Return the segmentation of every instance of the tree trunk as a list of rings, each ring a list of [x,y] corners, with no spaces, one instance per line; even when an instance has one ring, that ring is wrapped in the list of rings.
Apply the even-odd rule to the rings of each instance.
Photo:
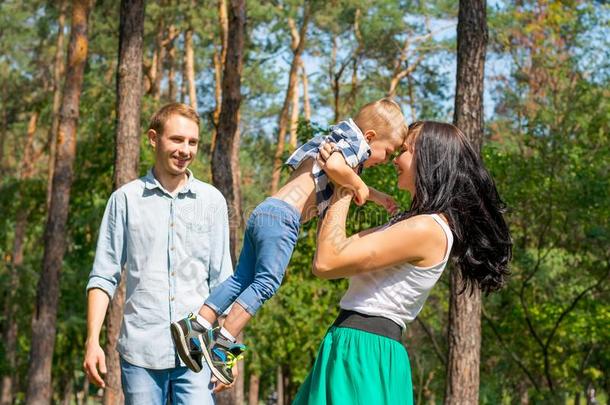
[[[210,150],[213,154],[215,148],[222,103],[222,75],[226,63],[228,32],[228,21],[226,0],[218,0],[219,35],[221,40],[221,45],[220,50],[215,46],[213,59],[215,76],[215,108],[213,114],[213,121],[214,127],[211,136],[211,141]]]
[[[460,0],[457,33],[457,68],[454,122],[464,133],[472,143],[476,150],[480,150],[483,137],[483,89],[485,56],[487,40],[486,5],[485,0]],[[445,400],[445,404],[478,403],[481,330],[481,293],[477,287],[470,296],[467,292],[457,295],[463,284],[459,271],[454,268],[451,272],[451,281],[449,327],[449,348]]]
[[[5,156],[4,151],[7,131],[8,123],[8,113],[3,101],[2,106],[2,121],[0,131],[0,175],[4,176],[5,166]]]
[[[62,405],[69,405],[72,403],[72,399],[74,392],[74,380],[75,379],[71,378],[65,384],[63,388],[62,399]]]
[[[241,76],[243,64],[246,16],[245,0],[231,0],[228,9],[228,32],[226,52],[226,61],[222,78],[222,99],[217,132],[217,139],[212,155],[212,177],[214,185],[220,190],[228,202],[229,210],[230,240],[232,261],[236,264],[238,234],[241,223],[241,213],[238,158],[239,144],[239,110],[241,102]],[[233,390],[229,390],[218,396],[218,404],[234,404],[236,398],[242,397]],[[238,378],[243,379],[243,371]]]
[[[145,0],[122,0],[120,15],[119,40],[118,62],[116,83],[117,103],[117,116],[115,144],[114,186],[115,190],[138,177],[138,169],[140,149],[140,122],[142,86],[133,83],[142,83],[142,59]],[[119,356],[116,347],[123,315],[123,308],[125,296],[125,284],[123,279],[110,304],[106,320],[107,342],[105,349],[108,372],[106,378],[106,388],[104,392],[104,405],[122,404],[124,400],[121,387]]]
[[[168,65],[168,102],[175,102],[177,99],[177,89],[178,87],[176,81],[176,52],[175,39],[177,36],[177,31],[176,27],[172,24],[169,28],[169,40],[167,44],[167,51],[166,51],[168,58],[167,57]]]
[[[64,72],[64,32],[66,8],[66,1],[62,0],[60,4],[60,12],[58,22],[58,30],[54,62],[53,81],[53,86],[54,92],[53,96],[52,121],[48,136],[49,149],[47,185],[47,197],[46,206],[49,210],[52,188],[52,183],[55,161],[56,144],[59,121],[59,112],[61,104],[62,92],[61,80]]]
[[[255,374],[251,374],[249,380],[248,401],[248,405],[258,405],[259,400],[260,382],[260,377]]]
[[[290,122],[289,111],[298,82],[298,71],[300,64],[301,56],[305,47],[306,39],[306,34],[310,16],[310,9],[309,2],[306,2],[304,6],[303,20],[300,28],[297,32],[296,25],[293,19],[289,18],[288,21],[290,27],[292,43],[293,57],[290,68],[288,85],[282,108],[280,112],[278,134],[276,149],[274,159],[271,183],[270,192],[273,195],[278,189],[281,169],[283,162],[282,158],[284,153],[286,133]]]
[[[304,118],[308,123],[311,119],[311,110],[309,97],[308,86],[308,79],[306,71],[305,66],[302,59],[300,60],[301,74],[301,79],[303,90],[303,98]]]
[[[163,74],[163,62],[165,58],[165,52],[164,39],[165,27],[163,15],[160,15],[157,24],[155,38],[155,52],[153,56],[153,60],[151,70],[151,86],[150,93],[156,101],[160,101],[161,89],[161,82]]]
[[[19,287],[19,274],[23,261],[24,247],[29,213],[28,204],[24,202],[19,206],[16,217],[12,256],[9,277],[9,286],[4,307],[4,316],[6,328],[3,335],[7,363],[10,371],[2,377],[2,386],[0,392],[0,404],[5,405],[13,404],[14,372],[16,368],[16,356],[18,325],[16,320],[19,307],[15,301]],[[28,124],[26,142],[23,158],[24,165],[20,174],[20,185],[24,185],[33,175],[35,167],[33,145],[37,126],[38,112],[34,112],[31,116]],[[17,192],[17,199],[24,199],[22,189]]]
[[[229,7],[228,44],[222,82],[222,101],[218,127],[218,137],[212,157],[212,175],[214,184],[223,193],[229,205],[232,259],[235,264],[236,258],[237,235],[236,231],[240,224],[239,201],[238,197],[239,189],[236,179],[238,163],[237,153],[239,146],[236,141],[239,137],[239,111],[241,100],[241,75],[243,64],[246,14],[245,5],[245,0],[231,0]]]
[[[299,100],[298,77],[298,73],[293,91],[291,103],[290,131],[290,138],[289,145],[292,151],[296,149],[297,141],[297,134],[299,114]]]
[[[276,405],[284,405],[284,380],[283,376],[282,367],[278,365],[277,369],[276,384],[277,400]]]
[[[185,68],[187,87],[188,91],[189,103],[194,110],[197,110],[197,100],[195,78],[194,56],[193,43],[193,30],[191,26],[185,33]]]
[[[415,103],[414,85],[412,76],[410,74],[407,78],[407,83],[408,97],[411,115],[411,119],[413,123],[414,122],[418,119],[417,118]]]
[[[74,0],[72,10],[72,25],[66,75],[57,143],[57,152],[48,220],[46,226],[44,238],[45,247],[40,278],[38,284],[36,303],[32,324],[31,350],[26,399],[27,404],[50,404],[52,396],[51,370],[56,331],[57,308],[59,291],[59,276],[67,243],[67,233],[66,226],[73,172],[73,165],[76,149],[76,131],[79,114],[79,105],[88,45],[87,31],[89,14],[93,1],[89,0]]]
[[[352,111],[354,108],[359,87],[358,84],[358,70],[362,52],[364,49],[364,45],[360,29],[360,24],[361,12],[360,8],[357,8],[355,13],[353,26],[354,34],[358,44],[353,56],[352,67],[352,72],[350,92],[347,99],[347,107],[348,111]]]
[[[334,123],[338,122],[341,115],[340,110],[340,78],[341,76],[337,73],[335,73],[335,68],[337,60],[337,52],[338,48],[337,39],[335,35],[333,38],[333,44],[331,52],[331,62],[330,64],[329,73],[333,95]]]

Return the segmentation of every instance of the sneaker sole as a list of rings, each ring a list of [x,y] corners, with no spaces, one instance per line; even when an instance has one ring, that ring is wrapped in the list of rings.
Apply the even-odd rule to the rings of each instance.
[[[172,339],[178,351],[179,356],[189,369],[195,372],[201,372],[201,367],[195,362],[190,358],[189,351],[187,345],[186,338],[183,332],[181,327],[174,323],[171,323],[171,331]]]
[[[213,375],[222,383],[226,385],[230,385],[233,381],[228,380],[228,379],[221,374],[213,365],[212,359],[211,358],[209,354],[207,346],[204,346],[202,351],[203,355],[203,356]]]

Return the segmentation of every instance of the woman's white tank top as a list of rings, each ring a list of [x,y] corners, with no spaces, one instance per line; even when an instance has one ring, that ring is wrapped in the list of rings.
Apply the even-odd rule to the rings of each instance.
[[[439,215],[433,213],[431,216],[444,230],[447,240],[447,247],[445,256],[441,262],[435,265],[427,267],[420,267],[407,263],[394,266],[381,270],[360,274],[349,278],[349,287],[339,304],[342,309],[355,311],[364,314],[385,317],[395,322],[404,329],[406,325],[414,320],[421,310],[432,288],[440,277],[448,261],[453,242],[453,236],[449,227]]]

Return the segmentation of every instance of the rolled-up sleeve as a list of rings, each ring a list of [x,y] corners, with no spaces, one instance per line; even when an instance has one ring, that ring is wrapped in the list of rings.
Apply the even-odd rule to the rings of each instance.
[[[111,195],[106,207],[100,228],[93,267],[90,273],[86,289],[88,291],[93,288],[99,288],[105,292],[112,298],[121,279],[121,271],[126,261],[126,253],[125,236],[126,222],[124,194],[116,192]]]
[[[213,238],[210,258],[209,275],[208,280],[211,292],[221,283],[233,274],[233,269],[230,251],[229,224],[228,211],[226,202],[219,192],[219,201],[216,205],[211,227]]]

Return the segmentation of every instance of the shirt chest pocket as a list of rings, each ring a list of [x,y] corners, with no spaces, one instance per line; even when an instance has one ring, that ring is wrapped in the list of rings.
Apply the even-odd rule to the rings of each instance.
[[[205,260],[210,255],[210,227],[208,223],[202,222],[193,222],[186,225],[186,251],[193,258]]]

